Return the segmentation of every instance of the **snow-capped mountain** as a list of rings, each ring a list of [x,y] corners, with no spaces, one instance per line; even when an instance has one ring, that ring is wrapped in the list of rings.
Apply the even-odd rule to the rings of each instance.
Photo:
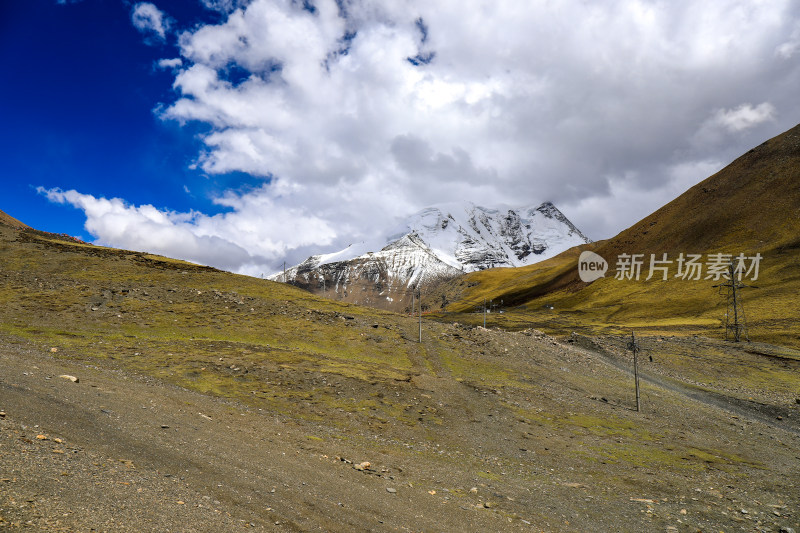
[[[357,243],[337,252],[312,256],[302,263],[273,276],[273,280],[290,282],[321,294],[369,305],[399,309],[410,299],[410,292],[432,282],[457,276],[461,273],[495,267],[515,267],[528,265],[551,257],[573,246],[590,242],[552,203],[546,202],[533,208],[486,208],[470,203],[443,204],[427,208],[411,216],[387,236],[373,241]]]

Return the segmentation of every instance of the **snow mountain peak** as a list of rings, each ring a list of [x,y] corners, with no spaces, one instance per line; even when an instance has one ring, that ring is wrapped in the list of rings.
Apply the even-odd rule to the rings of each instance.
[[[396,304],[410,298],[410,291],[428,283],[457,276],[463,273],[488,268],[525,266],[554,256],[571,247],[591,242],[550,202],[523,208],[504,206],[488,208],[469,202],[440,204],[428,207],[410,216],[385,237],[367,242],[356,243],[338,252],[311,256],[304,262],[287,270],[285,280],[283,273],[277,274],[270,279],[290,282],[316,292],[363,304],[400,309]]]

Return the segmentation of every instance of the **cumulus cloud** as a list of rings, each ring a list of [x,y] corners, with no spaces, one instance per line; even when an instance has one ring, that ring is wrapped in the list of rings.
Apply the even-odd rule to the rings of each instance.
[[[131,15],[133,25],[141,32],[149,37],[155,37],[164,42],[171,23],[167,16],[153,4],[148,2],[141,2],[134,5]]]
[[[200,0],[204,7],[210,10],[217,11],[224,13],[228,13],[234,10],[247,5],[250,0]]]
[[[731,132],[738,132],[753,127],[766,121],[773,120],[776,114],[776,109],[770,102],[765,102],[756,106],[749,104],[743,104],[734,109],[719,109],[711,120]]]
[[[173,58],[171,59],[162,59],[158,61],[158,66],[163,69],[174,69],[182,66],[183,62],[181,58]]]
[[[334,234],[327,222],[319,218],[305,215],[290,207],[282,207],[276,203],[274,193],[263,188],[245,196],[230,193],[215,200],[218,204],[231,208],[231,212],[210,216],[197,212],[181,213],[148,205],[134,206],[119,198],[107,199],[80,193],[74,190],[48,189],[39,187],[38,192],[53,202],[70,205],[84,211],[87,218],[85,227],[95,238],[98,244],[177,257],[198,263],[253,275],[272,272],[275,258],[285,254],[289,246],[328,245]]]
[[[307,251],[330,251],[393,225],[396,218],[437,202],[471,200],[481,204],[529,205],[550,199],[594,239],[609,237],[664,203],[749,148],[796,124],[800,115],[800,63],[788,60],[794,54],[800,7],[793,1],[717,0],[711,2],[634,0],[489,3],[459,0],[388,2],[373,0],[295,2],[276,0],[204,0],[205,6],[223,13],[221,22],[186,29],[179,36],[181,64],[174,63],[176,98],[156,107],[163,120],[208,125],[195,165],[210,175],[241,171],[265,179],[262,188],[218,199],[232,210],[223,216],[161,212],[161,226],[201,237],[216,236],[274,263],[302,260]],[[120,245],[124,235],[102,228],[104,218],[89,214],[85,202],[69,201],[87,211],[87,228],[106,242]],[[141,24],[145,30],[164,37],[168,27],[156,6],[143,2]],[[138,208],[121,203],[119,209],[137,223],[155,224]],[[254,205],[275,213],[276,225]],[[147,232],[141,232],[139,247],[147,245]]]

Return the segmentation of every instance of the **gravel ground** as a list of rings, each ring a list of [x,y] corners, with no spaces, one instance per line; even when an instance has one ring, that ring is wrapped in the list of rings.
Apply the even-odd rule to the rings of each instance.
[[[627,374],[593,352],[543,336],[474,330],[460,333],[467,340],[504,347],[507,367],[536,376],[529,390],[490,390],[458,382],[441,369],[437,376],[421,375],[392,387],[365,384],[354,395],[387,394],[406,399],[419,415],[417,425],[388,420],[373,426],[347,424],[347,414],[329,412],[323,420],[308,421],[181,389],[148,377],[87,362],[59,359],[25,344],[0,343],[0,529],[52,531],[228,531],[251,528],[280,531],[686,531],[787,531],[800,529],[800,436],[653,384],[642,384],[647,412],[633,412]]]

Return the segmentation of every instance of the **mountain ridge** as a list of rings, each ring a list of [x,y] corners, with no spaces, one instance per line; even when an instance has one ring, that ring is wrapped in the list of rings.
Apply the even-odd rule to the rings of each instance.
[[[17,229],[27,229],[30,227],[20,221],[4,212],[5,211],[0,210],[0,223]]]
[[[409,217],[385,236],[351,245],[337,252],[313,255],[301,263],[269,278],[273,280],[288,282],[316,293],[352,302],[400,311],[411,301],[410,294],[444,280],[451,279],[467,272],[497,267],[511,267],[531,264],[552,256],[574,245],[591,241],[550,202],[522,208],[503,206],[488,208],[468,202],[433,205],[421,210]]]
[[[592,323],[591,327],[646,327],[668,332],[682,328],[707,334],[709,329],[724,328],[725,301],[704,271],[699,280],[676,279],[679,254],[722,254],[754,256],[761,253],[760,276],[754,284],[761,288],[745,292],[744,299],[751,330],[772,342],[800,345],[800,330],[794,326],[800,318],[791,294],[800,293],[800,187],[800,129],[798,125],[747,151],[719,171],[612,238],[565,251],[558,256],[511,273],[492,271],[471,273],[441,289],[452,303],[447,310],[455,312],[474,310],[485,300],[503,300],[525,315],[525,324],[542,319],[541,328],[581,328],[580,322]],[[589,283],[579,280],[578,256],[587,249],[607,260],[609,269],[605,277]],[[615,279],[616,261],[623,254],[643,254],[642,279],[625,280]],[[645,281],[651,253],[660,259],[665,253],[672,262],[669,278]],[[540,309],[549,309],[542,317]]]

